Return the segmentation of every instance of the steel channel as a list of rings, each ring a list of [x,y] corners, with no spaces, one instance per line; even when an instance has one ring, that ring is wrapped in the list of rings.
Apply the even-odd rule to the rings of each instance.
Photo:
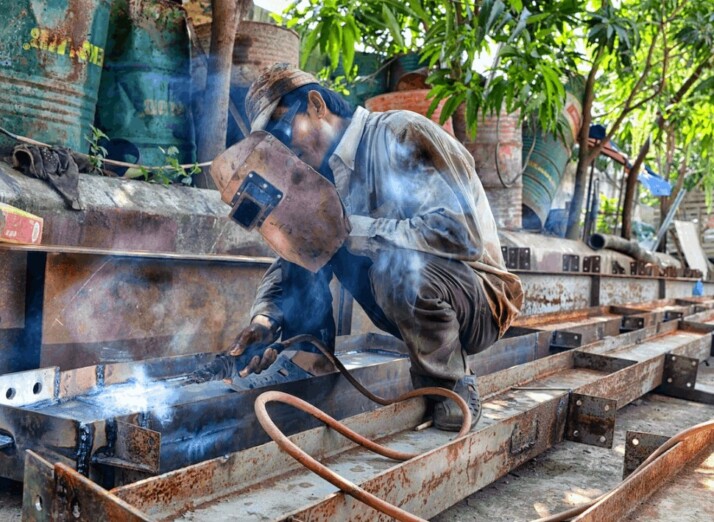
[[[366,486],[384,498],[400,505],[421,516],[433,516],[455,502],[492,481],[561,440],[568,393],[557,389],[558,376],[552,374],[552,363],[563,369],[560,373],[573,372],[572,353],[563,353],[522,366],[535,367],[530,373],[532,384],[537,384],[539,379],[549,379],[554,391],[545,391],[541,388],[508,393],[510,397],[540,397],[541,402],[536,406],[511,416],[507,415],[469,435],[428,452],[421,457],[398,465],[367,481]],[[676,352],[701,353],[704,345],[701,341],[702,336],[683,335],[678,331],[652,338],[651,346],[661,345],[661,352],[614,373],[604,375],[600,372],[584,373],[584,380],[592,379],[590,383],[576,387],[573,391],[608,397],[617,400],[620,408],[629,398],[641,395],[658,383],[655,376],[661,377],[664,352],[674,348]],[[291,514],[299,518],[330,520],[336,517],[346,519],[363,517],[372,519],[374,511],[342,494],[338,493]],[[117,493],[137,495],[150,484],[168,480],[163,475],[127,487]],[[494,383],[522,378],[530,372],[514,373],[514,369],[508,369],[500,374],[510,374],[510,378],[500,379],[495,374]],[[210,494],[219,496],[241,486],[221,478],[226,487]],[[180,499],[172,495],[170,505],[155,508],[165,516],[171,505],[182,505]],[[154,487],[145,503],[164,502],[154,494],[158,489]],[[663,341],[669,337],[678,337],[679,345],[673,347]],[[177,470],[171,476],[174,481],[188,470]],[[495,396],[490,399],[497,408],[503,397]],[[203,463],[192,468],[191,473],[207,464]],[[602,379],[602,390],[594,383]],[[488,399],[484,411],[489,412]],[[643,383],[637,380],[644,375]],[[516,440],[514,456],[514,434]]]
[[[602,501],[572,520],[583,522],[608,522],[614,520],[624,520],[642,504],[648,500],[656,491],[664,487],[689,463],[694,461],[705,452],[714,450],[714,430],[710,430],[691,437],[681,442],[669,450],[640,473],[606,496]]]

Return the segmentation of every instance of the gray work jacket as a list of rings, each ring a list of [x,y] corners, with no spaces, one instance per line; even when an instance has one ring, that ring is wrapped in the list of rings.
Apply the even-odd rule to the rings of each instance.
[[[459,142],[430,120],[410,111],[369,112],[359,106],[329,161],[337,190],[345,206],[352,227],[346,246],[351,253],[372,257],[375,252],[393,247],[415,250],[462,261],[472,267],[481,279],[492,311],[502,335],[519,312],[523,298],[520,279],[506,270],[494,219],[470,154]],[[281,275],[279,265],[274,264],[265,275],[251,312],[252,317],[259,314],[266,315],[281,323],[282,315],[276,302],[279,297]]]

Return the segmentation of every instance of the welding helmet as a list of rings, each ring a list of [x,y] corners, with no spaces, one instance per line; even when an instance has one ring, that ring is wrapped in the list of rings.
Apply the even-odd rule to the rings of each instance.
[[[219,190],[223,201],[231,206],[230,217],[248,231],[256,228],[273,250],[282,258],[315,272],[324,266],[344,242],[351,228],[335,186],[311,167],[302,161],[288,148],[272,135],[264,131],[257,131],[228,149],[214,160],[211,167],[211,175]]]

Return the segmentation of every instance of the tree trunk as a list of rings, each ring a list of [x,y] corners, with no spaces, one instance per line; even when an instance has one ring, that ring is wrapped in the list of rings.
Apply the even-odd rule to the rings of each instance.
[[[622,238],[630,239],[632,226],[632,217],[639,170],[643,163],[650,146],[650,138],[648,138],[643,145],[631,170],[628,176],[625,196],[622,213]],[[699,65],[692,74],[682,85],[667,105],[670,107],[676,107],[682,100],[687,93],[694,85],[699,78],[701,74],[707,67],[712,59],[711,57],[699,64]],[[656,128],[663,128],[665,121],[665,115],[660,111],[655,122]]]
[[[208,59],[208,67],[204,102],[205,110],[203,121],[199,122],[198,158],[199,162],[211,161],[225,150],[230,89],[230,78],[234,43],[239,21],[251,6],[253,0],[212,0],[212,20],[211,47]],[[203,174],[197,177],[196,184],[204,188],[216,188],[208,173],[208,169],[204,169]]]
[[[589,167],[594,160],[588,144],[589,130],[592,120],[592,108],[594,97],[594,89],[595,79],[603,53],[602,48],[595,58],[586,82],[582,103],[582,124],[578,134],[579,154],[573,197],[569,211],[566,238],[576,240],[580,239],[580,218],[582,213],[584,196],[586,187]]]

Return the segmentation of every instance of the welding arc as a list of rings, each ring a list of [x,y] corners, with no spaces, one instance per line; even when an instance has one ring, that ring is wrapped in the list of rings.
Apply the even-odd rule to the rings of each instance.
[[[292,395],[277,391],[269,391],[260,395],[255,402],[255,411],[258,421],[274,442],[283,450],[304,466],[346,493],[375,509],[397,520],[404,522],[425,522],[425,520],[379,498],[338,474],[309,455],[290,440],[274,423],[267,412],[266,405],[270,402],[278,402],[292,406],[314,417],[352,441],[380,455],[396,460],[409,460],[419,454],[396,451],[378,444],[357,433],[316,407]],[[464,415],[462,426],[457,436],[462,436],[470,431],[471,413],[465,401],[455,392],[442,388],[430,387],[432,388],[422,388],[408,392],[391,401],[392,403],[401,402],[415,397],[429,395],[439,395],[454,400]]]
[[[397,520],[404,522],[425,522],[425,520],[379,498],[336,473],[306,453],[281,432],[269,416],[265,405],[270,402],[280,402],[294,407],[314,417],[347,438],[371,451],[391,459],[405,461],[415,457],[419,454],[398,451],[385,447],[357,433],[316,407],[294,396],[279,391],[268,391],[258,397],[254,406],[257,419],[265,431],[279,447],[308,469],[355,498],[375,509]],[[309,342],[319,349],[358,391],[374,402],[386,406],[420,396],[437,395],[453,400],[463,413],[462,426],[456,437],[461,437],[470,431],[472,415],[468,406],[464,399],[453,391],[436,387],[422,388],[405,393],[394,399],[386,399],[375,395],[358,382],[326,346],[311,335],[299,335],[280,343],[283,347],[302,342]]]
[[[598,505],[616,494],[637,477],[648,466],[653,463],[656,459],[681,442],[695,435],[714,429],[714,419],[685,429],[669,439],[656,450],[644,461],[623,481],[613,490],[602,495],[589,503],[546,517],[535,520],[532,522],[564,522],[581,514],[593,507]]]

